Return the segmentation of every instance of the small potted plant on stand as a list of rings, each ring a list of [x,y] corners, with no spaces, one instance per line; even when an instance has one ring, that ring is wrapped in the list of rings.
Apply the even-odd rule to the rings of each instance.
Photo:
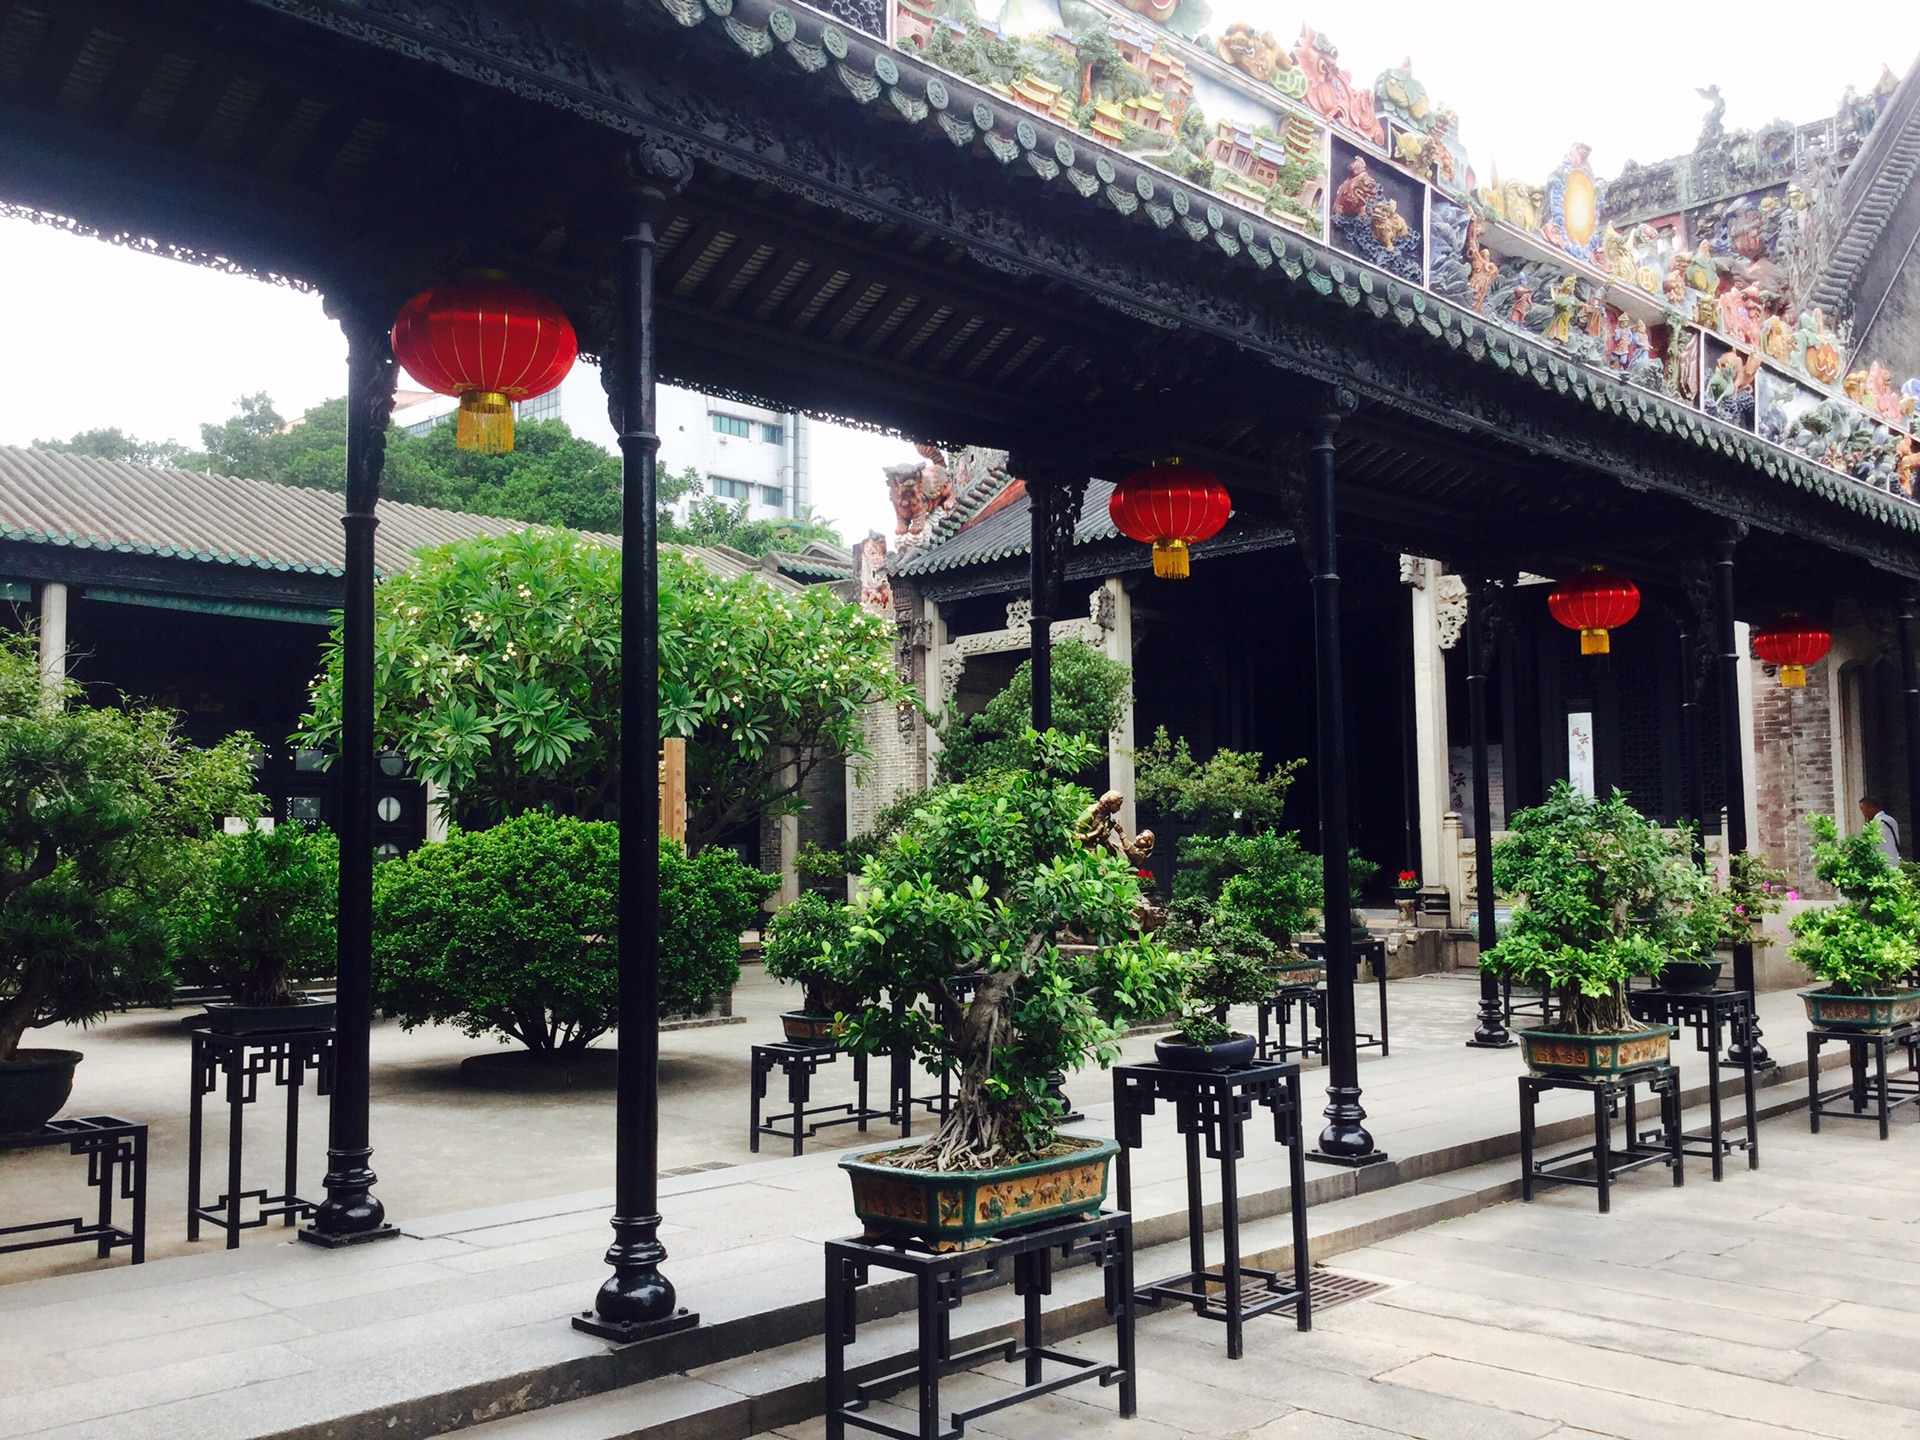
[[[1768,866],[1764,853],[1748,850],[1732,857],[1723,894],[1725,927],[1718,944],[1723,951],[1743,942],[1757,949],[1770,943],[1763,933],[1764,917],[1779,910],[1784,900],[1799,898],[1787,885],[1784,872]],[[1726,963],[1718,954],[1694,960],[1670,962],[1660,977],[1663,988],[1677,991],[1707,991],[1716,987]]]
[[[1559,1002],[1560,1029],[1518,1031],[1528,1065],[1537,1072],[1606,1078],[1668,1058],[1671,1030],[1636,1022],[1627,1006],[1627,981],[1640,974],[1657,978],[1668,964],[1710,955],[1723,927],[1725,900],[1692,861],[1690,835],[1668,833],[1634,810],[1620,791],[1605,799],[1585,796],[1560,781],[1543,804],[1514,815],[1509,835],[1494,847],[1494,884],[1518,902],[1497,943],[1483,953],[1482,967],[1525,984],[1549,986]]]
[[[1841,904],[1806,909],[1793,917],[1791,956],[1825,984],[1802,995],[1811,1023],[1822,1029],[1845,1031],[1883,1031],[1920,1017],[1920,990],[1911,986],[1920,934],[1920,896],[1908,875],[1885,860],[1871,831],[1841,840],[1831,817],[1818,816],[1809,821],[1817,837],[1814,851],[1818,878],[1840,891]]]
[[[206,1026],[217,1033],[234,1035],[328,1028],[334,1023],[336,1004],[302,998],[294,984],[328,972],[336,960],[337,839],[325,828],[289,823],[269,829],[250,826],[236,834],[221,834],[204,842],[167,909],[175,973],[184,979],[226,986],[228,1002],[207,1004]]]
[[[1417,870],[1403,869],[1397,873],[1394,891],[1396,904],[1401,922],[1409,925],[1415,923],[1415,911],[1420,891],[1420,880]]]
[[[1060,1104],[1048,1094],[1048,1075],[1115,1059],[1118,1039],[1128,1022],[1167,1015],[1177,1002],[1180,964],[1137,928],[1141,891],[1133,865],[1112,847],[1084,845],[1076,833],[1093,797],[1065,777],[1086,771],[1098,756],[1091,744],[1052,731],[1026,737],[1020,769],[994,770],[935,790],[863,869],[861,897],[850,907],[845,979],[867,995],[889,994],[899,1005],[870,1005],[847,1025],[846,1044],[868,1054],[909,1046],[933,1074],[949,1068],[959,1077],[954,1101],[933,1137],[921,1143],[842,1159],[853,1183],[856,1210],[870,1236],[912,1239],[944,1249],[975,1244],[1010,1228],[1097,1213],[1106,1193],[1115,1142],[1059,1135]],[[979,976],[971,999],[962,1004],[953,982]],[[1085,943],[1062,946],[1064,933]]]
[[[1155,1058],[1162,1064],[1175,1069],[1211,1071],[1231,1069],[1253,1063],[1256,1050],[1256,1037],[1233,1031],[1227,1022],[1230,1006],[1259,1003],[1270,991],[1273,983],[1260,959],[1229,951],[1200,950],[1187,956],[1183,992],[1177,1012],[1175,1035],[1155,1041]]]
[[[845,1017],[865,1007],[865,996],[842,979],[832,952],[837,947],[843,951],[849,934],[848,908],[813,892],[804,892],[773,916],[764,930],[763,963],[766,973],[774,979],[802,986],[802,1008],[781,1014],[785,1038],[793,1043],[820,1045],[831,1043],[845,1029]]]

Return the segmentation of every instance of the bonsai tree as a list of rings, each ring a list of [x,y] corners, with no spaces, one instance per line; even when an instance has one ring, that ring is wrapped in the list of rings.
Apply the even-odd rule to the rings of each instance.
[[[1564,781],[1556,784],[1545,803],[1513,815],[1509,835],[1494,847],[1493,883],[1519,902],[1501,939],[1482,953],[1482,968],[1554,991],[1572,1034],[1615,1034],[1637,1028],[1626,1006],[1627,981],[1638,974],[1657,978],[1667,963],[1709,960],[1724,926],[1726,902],[1692,860],[1692,836],[1687,832],[1668,833],[1632,808],[1620,790],[1604,799],[1582,795]]]
[[[619,553],[575,533],[535,528],[498,537],[482,536],[423,551],[413,566],[382,581],[377,599],[376,678],[378,742],[413,761],[416,773],[442,788],[452,818],[479,826],[538,808],[588,819],[606,818],[619,781]],[[687,739],[688,850],[697,853],[748,816],[790,812],[819,765],[861,752],[867,704],[911,704],[911,690],[895,670],[891,625],[817,587],[790,596],[748,575],[725,580],[678,552],[665,552],[659,566],[661,735]],[[331,752],[341,731],[340,648],[336,630],[302,727],[302,742]]]
[[[194,747],[179,734],[174,712],[150,707],[107,708],[88,705],[77,685],[45,681],[31,634],[0,634],[0,1064],[14,1057],[27,1030],[59,1023],[90,1023],[109,1009],[164,992],[169,976],[159,902],[175,886],[183,843],[216,834],[225,815],[252,813],[251,737],[237,735],[208,750]]]
[[[1771,944],[1759,929],[1766,916],[1778,912],[1785,901],[1799,899],[1798,893],[1788,886],[1785,872],[1769,865],[1763,852],[1749,850],[1732,855],[1724,892],[1726,900],[1726,930],[1719,941],[1721,945],[1749,944],[1759,947]]]
[[[1279,828],[1287,796],[1304,760],[1293,760],[1265,772],[1262,754],[1222,748],[1205,762],[1196,760],[1186,739],[1173,740],[1164,726],[1159,728],[1149,743],[1135,752],[1136,798],[1140,805],[1159,814],[1175,816],[1192,824],[1199,836],[1250,835]]]
[[[338,844],[331,831],[290,822],[268,830],[250,827],[237,834],[219,834],[205,841],[166,912],[175,973],[180,978],[226,986],[235,1004],[254,1006],[286,1005],[298,1000],[292,982],[329,972],[336,959],[335,920],[337,901]]]
[[[1920,895],[1908,875],[1885,859],[1871,830],[1842,840],[1831,817],[1815,816],[1809,822],[1816,836],[1814,855],[1818,877],[1836,889],[1843,899],[1838,904],[1807,909],[1793,916],[1790,955],[1837,994],[1878,995],[1906,991],[1908,978],[1920,962]]]
[[[1205,949],[1193,952],[1187,959],[1183,990],[1177,1011],[1176,1032],[1182,1043],[1195,1046],[1212,1046],[1235,1037],[1227,1021],[1230,1006],[1257,1003],[1272,992],[1273,984],[1260,958],[1224,950]]]
[[[807,891],[779,911],[768,921],[763,934],[763,963],[767,974],[780,981],[799,984],[803,989],[802,1012],[810,1016],[837,1017],[854,1011],[865,1003],[864,995],[844,980],[835,949],[844,953],[849,933],[848,907]]]
[[[474,1036],[493,1031],[547,1057],[583,1050],[617,1023],[618,831],[612,824],[532,812],[483,831],[457,831],[443,844],[427,846],[375,870],[375,1001],[406,1028],[445,1021]],[[730,851],[716,848],[689,859],[676,843],[660,840],[660,990],[662,1012],[703,1008],[738,979],[739,936],[778,881],[747,866]]]
[[[907,1043],[935,1071],[948,1066],[958,1072],[957,1098],[934,1137],[902,1154],[898,1162],[921,1170],[971,1170],[1015,1163],[1050,1152],[1061,1107],[1048,1093],[1048,1074],[1113,1060],[1122,1027],[1132,1019],[1165,1015],[1176,1005],[1181,966],[1152,938],[1134,932],[1140,888],[1134,869],[1112,850],[1081,847],[1074,828],[1093,800],[1089,792],[1065,779],[1093,764],[1097,749],[1078,737],[1030,731],[1020,744],[1020,765],[934,789],[862,871],[863,893],[851,910],[843,973],[860,990],[907,1001],[897,1016],[891,1007],[869,1006],[849,1027],[849,1044],[869,1052]],[[953,982],[963,976],[982,976],[970,1001],[963,1004]],[[1090,943],[1063,947],[1058,938],[1068,931]]]

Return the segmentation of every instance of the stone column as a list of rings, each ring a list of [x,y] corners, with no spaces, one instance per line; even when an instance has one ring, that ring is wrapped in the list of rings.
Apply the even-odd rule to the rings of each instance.
[[[68,631],[68,588],[65,583],[48,581],[41,585],[39,607],[39,651],[43,682],[50,686],[65,679],[67,671]]]
[[[1127,798],[1117,818],[1129,834],[1136,833],[1135,773],[1133,752],[1136,744],[1134,695],[1130,679],[1126,701],[1109,739],[1109,785]],[[1110,658],[1126,666],[1132,676],[1131,607],[1130,595],[1118,578],[1110,577],[1103,582],[1099,609],[1102,617],[1113,622],[1102,632],[1102,650]]]

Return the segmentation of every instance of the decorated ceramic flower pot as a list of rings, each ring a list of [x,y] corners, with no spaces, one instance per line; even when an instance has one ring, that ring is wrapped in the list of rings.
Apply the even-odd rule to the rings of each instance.
[[[1317,984],[1324,976],[1325,968],[1322,962],[1294,954],[1277,960],[1266,968],[1276,987],[1284,987]]]
[[[840,1163],[852,1180],[855,1210],[869,1238],[918,1240],[938,1250],[966,1249],[986,1242],[1002,1232],[1046,1222],[1095,1216],[1106,1198],[1112,1159],[1120,1149],[1114,1140],[1061,1137],[1061,1153],[1013,1165],[970,1171],[915,1171],[884,1162],[887,1150],[843,1158]]]
[[[206,1003],[206,1029],[214,1033],[233,1036],[331,1029],[336,1023],[337,1005],[335,1001],[303,1000],[283,1005],[265,1005],[255,1006],[221,1003]]]
[[[835,1042],[844,1027],[838,1017],[829,1015],[814,1015],[795,1011],[782,1013],[781,1018],[785,1038],[792,1043],[814,1045],[829,1045]]]
[[[1192,1071],[1215,1072],[1249,1065],[1254,1062],[1257,1044],[1254,1037],[1236,1034],[1226,1040],[1209,1045],[1193,1045],[1172,1037],[1155,1040],[1155,1056],[1159,1063],[1169,1068]]]
[[[1583,1035],[1544,1030],[1517,1030],[1527,1065],[1537,1074],[1562,1074],[1594,1079],[1611,1079],[1633,1070],[1664,1063],[1669,1059],[1672,1028],[1662,1025],[1613,1034]]]
[[[1802,992],[1810,1023],[1821,1029],[1841,1031],[1886,1031],[1920,1018],[1920,990],[1907,990],[1881,995],[1857,995],[1820,991]]]
[[[83,1057],[82,1052],[60,1049],[22,1049],[12,1059],[0,1063],[0,1138],[35,1133],[65,1105],[72,1088],[75,1068]]]

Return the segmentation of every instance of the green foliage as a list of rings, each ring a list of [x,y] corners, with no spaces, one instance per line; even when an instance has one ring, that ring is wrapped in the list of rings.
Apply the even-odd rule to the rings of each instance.
[[[34,449],[108,460],[160,465],[178,465],[187,453],[187,447],[175,441],[143,441],[128,435],[117,427],[93,429],[77,433],[68,440],[36,439],[31,442]]]
[[[619,554],[570,532],[534,529],[500,537],[479,537],[423,552],[415,566],[382,582],[376,601],[376,689],[378,742],[405,755],[447,794],[455,815],[484,822],[542,807],[589,818],[602,814],[618,787]],[[688,739],[689,849],[698,852],[746,815],[791,810],[814,767],[860,749],[862,708],[869,700],[910,704],[910,692],[894,670],[887,624],[817,588],[789,596],[747,575],[724,581],[688,558],[667,551],[660,568],[660,693],[662,733]],[[301,732],[306,743],[332,750],[341,725],[337,629]]]
[[[1265,831],[1250,837],[1229,837],[1220,843],[1230,848],[1235,869],[1219,888],[1218,909],[1239,918],[1278,946],[1288,943],[1290,937],[1308,929],[1322,908],[1323,886],[1321,859],[1302,848],[1296,832]]]
[[[531,812],[482,831],[455,831],[447,840],[378,867],[375,873],[375,999],[407,1028],[450,1022],[471,1036],[496,1031],[542,1054],[580,1050],[617,1024],[618,832],[612,824]],[[737,979],[739,935],[776,882],[722,849],[689,860],[672,841],[660,840],[660,1003],[663,1012],[702,1009]]]
[[[1262,754],[1222,748],[1204,763],[1196,760],[1186,739],[1171,740],[1165,727],[1160,727],[1149,743],[1135,752],[1135,786],[1137,804],[1158,814],[1174,815],[1193,824],[1198,834],[1209,836],[1242,835],[1278,828],[1290,789],[1305,760],[1295,760],[1277,766],[1264,776]]]
[[[57,1023],[90,1022],[108,1009],[160,993],[169,978],[159,904],[179,883],[183,843],[215,834],[226,814],[252,815],[251,737],[237,734],[210,750],[195,749],[176,732],[177,715],[157,708],[92,708],[70,682],[45,686],[32,634],[0,634],[0,1062],[14,1055],[26,1030]]]
[[[1904,869],[1890,865],[1880,850],[1872,828],[1842,840],[1831,817],[1815,816],[1809,822],[1816,836],[1814,855],[1818,877],[1841,893],[1842,903],[1803,910],[1789,922],[1795,937],[1789,954],[1835,992],[1868,995],[1902,990],[1920,955],[1920,892]]]
[[[964,717],[950,713],[938,724],[942,748],[938,761],[938,777],[943,784],[979,777],[992,770],[1021,763],[1030,727],[1032,699],[1031,662],[1022,662],[1009,682],[979,713]],[[1131,675],[1130,668],[1077,640],[1054,647],[1051,661],[1053,730],[1093,744],[1098,756],[1125,706]]]
[[[1482,968],[1530,984],[1547,984],[1557,992],[1574,1034],[1612,1033],[1635,1028],[1625,1004],[1626,984],[1633,975],[1657,977],[1668,963],[1708,960],[1725,926],[1726,901],[1692,859],[1690,833],[1670,834],[1632,808],[1620,790],[1605,799],[1583,796],[1564,781],[1557,783],[1544,804],[1513,815],[1509,835],[1494,846],[1494,885],[1521,902],[1499,941],[1482,955]]]
[[[904,1012],[872,1006],[850,1028],[850,1044],[871,1051],[905,1044],[935,1071],[950,1066],[960,1075],[956,1104],[917,1158],[928,1169],[965,1169],[1029,1158],[1052,1145],[1060,1107],[1046,1096],[1048,1073],[1113,1060],[1121,1028],[1133,1018],[1164,1015],[1176,1003],[1181,967],[1154,939],[1133,933],[1140,891],[1132,867],[1116,853],[1080,846],[1074,831],[1092,797],[1065,777],[1091,766],[1098,751],[1076,736],[1027,732],[1018,751],[1020,764],[934,789],[864,869],[862,894],[853,907],[843,973],[867,993],[906,1001]],[[969,1004],[960,1004],[952,982],[972,974],[984,977]],[[1085,940],[1085,946],[1063,946],[1057,937],[1069,932]]]
[[[1187,954],[1184,989],[1177,1013],[1177,1028],[1180,1039],[1189,1045],[1216,1045],[1234,1034],[1227,1022],[1230,1006],[1257,1003],[1273,991],[1273,983],[1260,956],[1244,954],[1232,949],[1201,948]]]
[[[175,975],[191,982],[227,986],[235,1004],[284,1005],[298,998],[289,983],[332,972],[336,958],[338,843],[330,829],[285,823],[270,830],[249,828],[238,834],[219,834],[201,842],[182,882],[165,907]]]
[[[1723,945],[1747,943],[1760,947],[1770,943],[1761,932],[1760,927],[1766,916],[1778,912],[1786,899],[1798,899],[1798,895],[1789,886],[1785,872],[1768,864],[1764,853],[1748,849],[1731,857],[1726,888],[1726,929],[1719,942]]]
[[[662,474],[660,492],[662,511],[660,538],[663,543],[699,546],[725,545],[758,557],[774,551],[796,551],[815,541],[838,545],[845,544],[832,523],[816,518],[809,507],[793,518],[750,520],[748,502],[743,500],[730,504],[718,498],[704,495],[704,484],[697,470],[690,467],[676,475]],[[684,522],[672,514],[680,499],[692,497]]]
[[[781,909],[768,922],[763,933],[763,962],[766,973],[777,980],[803,986],[803,1012],[813,1016],[835,1016],[849,1013],[866,1003],[867,997],[846,982],[837,954],[844,954],[850,933],[848,906],[808,891]]]

